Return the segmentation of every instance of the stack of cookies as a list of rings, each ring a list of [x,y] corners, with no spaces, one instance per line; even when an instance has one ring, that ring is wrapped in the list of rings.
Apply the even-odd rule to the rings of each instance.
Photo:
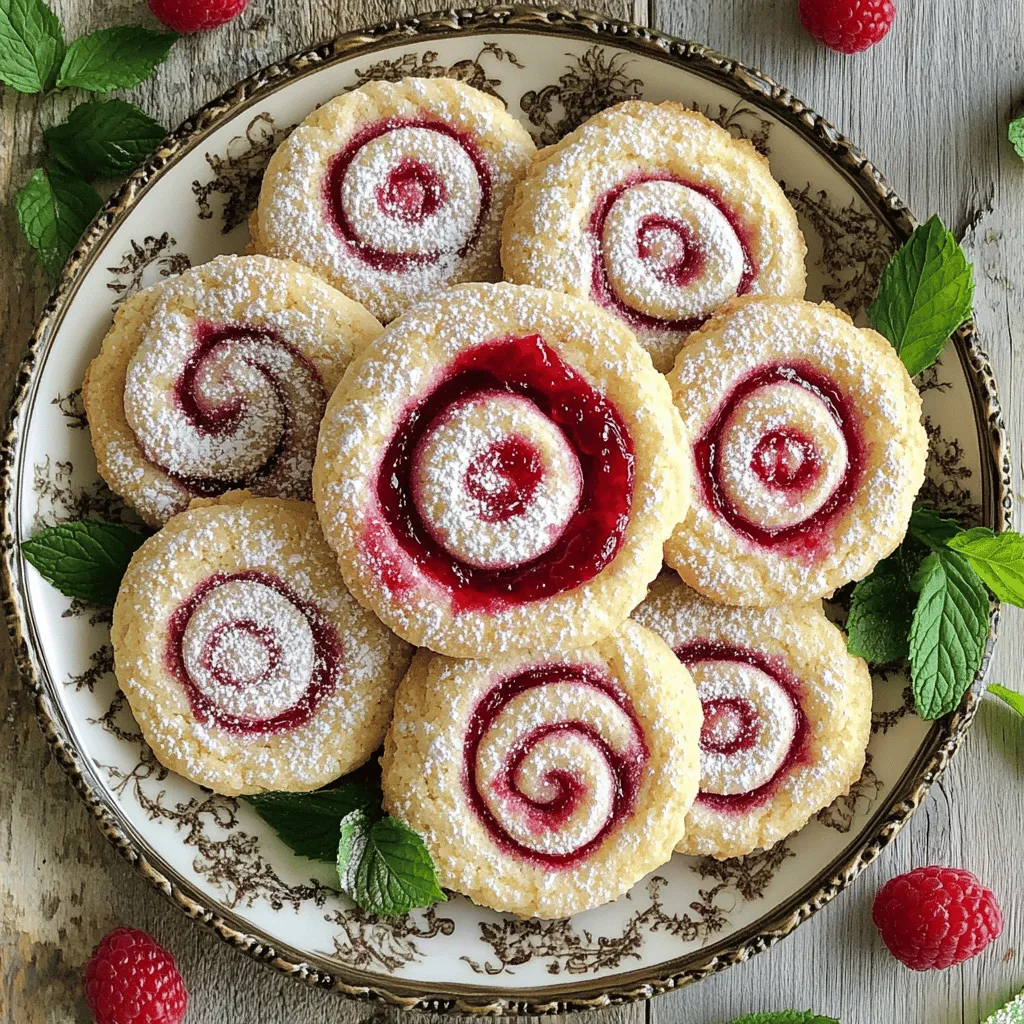
[[[526,916],[564,917],[616,898],[677,851],[726,858],[776,843],[849,788],[862,771],[872,705],[869,672],[821,610],[821,599],[866,574],[903,539],[927,453],[918,393],[889,343],[830,306],[803,302],[805,246],[792,208],[754,148],[680,104],[631,101],[603,112],[542,152],[497,100],[453,80],[369,83],[320,107],[286,139],[271,160],[251,224],[252,254],[218,258],[125,301],[83,385],[101,475],[159,532],[139,549],[120,588],[113,629],[117,679],[161,763],[226,795],[319,788],[365,762],[381,745],[385,806],[424,836],[442,884],[486,906]]]

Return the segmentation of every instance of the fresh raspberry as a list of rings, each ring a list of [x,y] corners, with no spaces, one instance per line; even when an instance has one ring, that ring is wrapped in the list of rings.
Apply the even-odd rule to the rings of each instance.
[[[888,881],[878,893],[873,906],[872,917],[885,944],[896,959],[914,970],[943,969],[973,958],[1002,933],[1003,916],[994,894],[980,883],[976,876],[964,870],[934,866],[917,869]]]
[[[180,1024],[186,1013],[187,994],[180,974],[170,953],[143,931],[120,926],[99,942],[86,967],[84,985],[87,1002],[97,1024]]]
[[[891,28],[896,12],[893,0],[799,0],[799,12],[802,23],[811,36],[833,49],[846,54],[853,54],[867,49],[882,40]]]
[[[149,0],[150,11],[165,25],[178,33],[191,33],[215,28],[233,19],[245,9],[248,0]]]

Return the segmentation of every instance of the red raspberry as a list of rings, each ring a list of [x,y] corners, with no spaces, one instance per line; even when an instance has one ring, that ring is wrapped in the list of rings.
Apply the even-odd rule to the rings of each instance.
[[[888,881],[878,893],[873,906],[872,917],[885,944],[896,959],[914,970],[943,969],[973,958],[1002,933],[1003,916],[994,894],[980,883],[976,876],[964,870],[934,866],[917,869]]]
[[[120,926],[99,942],[86,967],[84,985],[87,1002],[97,1024],[180,1024],[186,1013],[187,994],[180,974],[170,953],[143,931]]]
[[[149,0],[150,11],[165,25],[178,33],[190,33],[215,28],[233,19],[245,9],[248,0]]]
[[[833,49],[846,54],[852,54],[868,49],[883,39],[890,29],[896,14],[893,0],[799,0],[799,12],[802,23],[811,36]]]

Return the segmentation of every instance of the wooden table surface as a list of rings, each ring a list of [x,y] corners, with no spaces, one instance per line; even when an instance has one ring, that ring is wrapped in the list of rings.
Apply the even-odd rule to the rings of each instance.
[[[989,698],[951,769],[901,836],[852,888],[775,949],[696,986],[643,1004],[560,1019],[573,1024],[639,1024],[643,1021],[718,1024],[746,1012],[794,1006],[840,1016],[844,1024],[975,1024],[1024,984],[1024,898],[1020,852],[1024,845],[1024,724]],[[1014,344],[1024,344],[1024,165],[1006,141],[1006,123],[1024,104],[1024,0],[899,0],[896,26],[881,46],[852,58],[828,52],[803,35],[792,0],[594,0],[588,5],[704,43],[765,71],[835,123],[868,153],[920,218],[937,211],[960,237],[976,265],[977,319],[997,372],[1015,464],[1024,411],[1024,370],[1019,380]],[[121,922],[147,929],[175,953],[192,995],[187,1024],[413,1023],[410,1015],[314,991],[254,963],[186,920],[133,872],[109,846],[47,751],[4,640],[0,641],[0,1020],[12,1024],[52,1024],[90,1021],[80,990],[79,972],[96,940]],[[248,11],[222,31],[179,41],[169,61],[129,97],[170,126],[262,64],[344,31],[439,5],[391,0],[250,0]],[[870,902],[880,882],[911,867],[938,862],[971,868],[1000,895],[1008,919],[1005,934],[992,950],[961,968],[921,976],[903,969],[885,953],[870,922]],[[0,394],[7,397],[27,338],[47,295],[47,285],[17,227],[12,198],[40,156],[41,129],[63,115],[71,99],[26,97],[3,87],[0,112]],[[142,0],[51,0],[70,36],[120,22],[153,24]],[[1021,614],[1006,609],[991,677],[1024,689]]]

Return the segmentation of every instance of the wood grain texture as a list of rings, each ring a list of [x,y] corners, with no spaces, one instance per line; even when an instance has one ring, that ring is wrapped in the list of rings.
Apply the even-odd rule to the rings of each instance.
[[[853,888],[777,948],[698,986],[642,1005],[572,1017],[573,1024],[720,1024],[741,1013],[797,1005],[841,1016],[844,1024],[974,1024],[1024,983],[1024,893],[1016,875],[1024,839],[1024,733],[1005,708],[986,700],[974,729],[945,779],[897,842]],[[847,59],[819,48],[802,34],[792,0],[651,0],[651,24],[702,41],[769,73],[839,125],[875,160],[920,217],[936,210],[960,232],[978,269],[977,317],[998,372],[1011,439],[1024,437],[1014,345],[1024,343],[1024,168],[1004,138],[1009,113],[1024,102],[1024,48],[1020,34],[1022,0],[960,0],[958,4],[903,0],[891,38],[870,53]],[[255,964],[187,921],[132,871],[104,840],[42,741],[4,639],[0,644],[0,923],[0,1023],[49,1024],[89,1021],[77,976],[94,942],[119,922],[145,928],[176,953],[192,994],[188,1024],[358,1024],[414,1024],[413,1017],[315,992]],[[358,25],[388,20],[441,3],[382,0],[250,0],[250,11],[216,34],[183,40],[153,79],[128,95],[169,126],[266,62]],[[870,899],[882,878],[933,861],[971,867],[1000,893],[1008,916],[1007,930],[995,949],[962,969],[922,976],[902,970],[882,949],[869,920]],[[18,361],[48,289],[19,233],[11,200],[39,156],[41,128],[63,117],[70,98],[38,99],[0,91],[0,252],[0,395],[8,395]],[[107,0],[102,4],[52,0],[71,36],[120,21],[151,24],[140,0]],[[1010,609],[991,677],[1024,688],[1021,618]],[[586,5],[635,19],[647,13],[645,0],[590,0]]]

